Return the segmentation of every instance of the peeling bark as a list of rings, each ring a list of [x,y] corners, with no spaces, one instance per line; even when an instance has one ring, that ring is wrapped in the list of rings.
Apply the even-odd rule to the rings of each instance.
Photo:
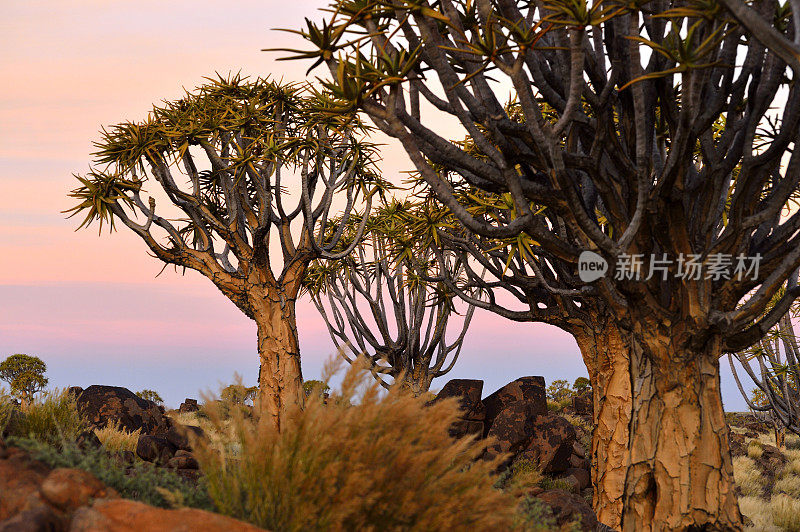
[[[684,530],[741,530],[742,521],[734,491],[733,469],[729,448],[729,430],[725,422],[720,391],[719,357],[721,353],[721,340],[714,336],[700,349],[686,349],[685,335],[665,327],[644,326],[634,334],[637,340],[630,351],[633,388],[632,418],[630,428],[630,464],[625,480],[621,531]]]
[[[258,350],[260,359],[259,382],[259,403],[264,412],[272,417],[275,426],[279,431],[287,411],[302,408],[304,400],[303,385],[296,320],[294,299],[275,297],[268,297],[255,306],[254,318],[257,324],[258,336]]]
[[[629,457],[628,453],[629,427],[631,416],[631,386],[628,345],[618,328],[610,319],[600,320],[594,327],[575,332],[575,336],[587,367],[593,391],[593,420],[594,426],[591,451],[592,463],[591,475],[594,488],[593,507],[599,522],[618,530],[621,524],[624,487]]]

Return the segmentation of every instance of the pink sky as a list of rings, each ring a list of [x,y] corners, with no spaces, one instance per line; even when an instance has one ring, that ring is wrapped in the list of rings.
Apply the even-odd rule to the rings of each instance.
[[[255,326],[204,278],[193,271],[182,276],[169,269],[156,278],[163,265],[147,255],[144,245],[126,229],[98,237],[96,229],[75,232],[76,219],[66,220],[60,211],[72,206],[67,194],[74,185],[73,173],[85,172],[99,126],[143,117],[154,102],[181,96],[182,87],[191,88],[216,71],[302,80],[309,65],[296,62],[274,62],[275,55],[259,51],[263,48],[300,45],[299,39],[271,28],[302,26],[304,17],[317,17],[326,0],[209,2],[99,1],[44,2],[40,0],[5,4],[0,26],[0,148],[0,359],[17,351],[37,355],[47,362],[52,386],[104,384],[157,389],[171,406],[240,373],[248,383],[256,380]],[[485,394],[522,375],[544,375],[546,379],[575,378],[586,373],[573,338],[557,329],[539,324],[517,324],[483,312],[477,312],[459,363],[447,378],[484,378]],[[297,309],[304,377],[314,379],[333,348],[322,321],[309,302],[301,301]],[[383,172],[392,177],[410,166],[400,148],[390,144],[383,151]],[[728,378],[725,397],[732,408],[744,407]]]

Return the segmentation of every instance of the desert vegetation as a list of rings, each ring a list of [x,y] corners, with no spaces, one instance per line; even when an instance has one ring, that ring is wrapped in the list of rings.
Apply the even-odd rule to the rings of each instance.
[[[87,404],[76,391],[44,392],[21,408],[7,395],[0,405],[0,424],[7,446],[18,448],[48,467],[87,471],[121,496],[165,508],[191,507],[225,514],[270,530],[358,530],[375,529],[410,530],[582,530],[580,514],[555,516],[549,505],[533,496],[546,491],[579,493],[574,484],[545,475],[537,463],[520,458],[507,467],[498,467],[510,457],[504,453],[484,457],[487,446],[494,442],[469,436],[454,439],[448,429],[463,415],[456,397],[440,398],[432,403],[433,394],[415,395],[399,384],[386,390],[370,376],[370,362],[363,357],[348,367],[339,388],[323,393],[327,381],[341,366],[341,360],[331,361],[321,381],[313,382],[304,408],[289,413],[284,429],[277,431],[268,412],[243,404],[240,395],[228,393],[228,400],[209,395],[199,410],[189,412],[167,411],[174,423],[201,427],[203,436],[192,445],[202,475],[186,477],[184,470],[165,467],[141,457],[142,430],[128,431],[116,420],[97,428],[81,413]],[[244,389],[238,383],[220,390]],[[96,434],[98,441],[93,444],[86,434]],[[13,420],[7,413],[18,412]]]

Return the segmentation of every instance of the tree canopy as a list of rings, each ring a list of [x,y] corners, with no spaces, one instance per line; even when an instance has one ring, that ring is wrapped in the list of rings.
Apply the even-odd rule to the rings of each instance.
[[[8,382],[12,393],[22,399],[23,404],[30,403],[33,399],[34,394],[40,391],[46,387],[48,383],[48,379],[45,375],[46,369],[46,363],[37,357],[25,354],[15,354],[10,356],[0,363],[0,379]]]

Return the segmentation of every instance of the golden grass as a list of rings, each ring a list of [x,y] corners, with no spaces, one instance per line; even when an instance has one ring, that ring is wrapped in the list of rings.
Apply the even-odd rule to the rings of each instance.
[[[496,479],[491,473],[498,461],[476,460],[486,445],[471,438],[452,440],[446,428],[459,417],[457,401],[448,399],[429,406],[422,399],[394,390],[384,393],[363,368],[354,364],[346,373],[339,392],[332,392],[326,406],[318,399],[309,399],[304,410],[287,416],[281,433],[275,431],[269,416],[246,418],[235,410],[231,419],[239,452],[233,457],[225,450],[218,452],[214,445],[200,445],[196,451],[211,496],[219,512],[241,518],[268,529],[285,531],[394,530],[444,531],[455,530],[508,530],[512,525],[516,503],[514,495],[492,488]],[[209,408],[209,418],[221,434],[226,432],[225,421],[214,408]],[[330,363],[326,375],[333,374]]]
[[[769,510],[769,504],[760,497],[745,496],[739,498],[739,504],[742,514],[752,521],[752,525],[745,528],[745,532],[782,532],[781,528],[777,527],[773,521],[773,517]]]
[[[764,486],[764,480],[759,470],[753,460],[746,456],[733,457],[734,478],[743,495],[756,497],[762,495]]]
[[[107,450],[112,451],[121,451],[125,450],[135,452],[137,445],[141,429],[131,432],[124,429],[119,426],[119,421],[112,423],[108,423],[106,427],[99,429],[95,429],[94,431],[100,441]]]
[[[795,499],[783,494],[778,494],[773,497],[768,506],[771,514],[774,525],[781,530],[788,532],[800,532],[800,500]]]
[[[761,442],[757,440],[752,440],[748,443],[747,450],[747,456],[753,459],[759,459],[763,454],[763,446]]]
[[[790,496],[794,498],[800,498],[800,477],[793,475],[786,475],[776,481],[773,488],[773,494],[782,493]]]

